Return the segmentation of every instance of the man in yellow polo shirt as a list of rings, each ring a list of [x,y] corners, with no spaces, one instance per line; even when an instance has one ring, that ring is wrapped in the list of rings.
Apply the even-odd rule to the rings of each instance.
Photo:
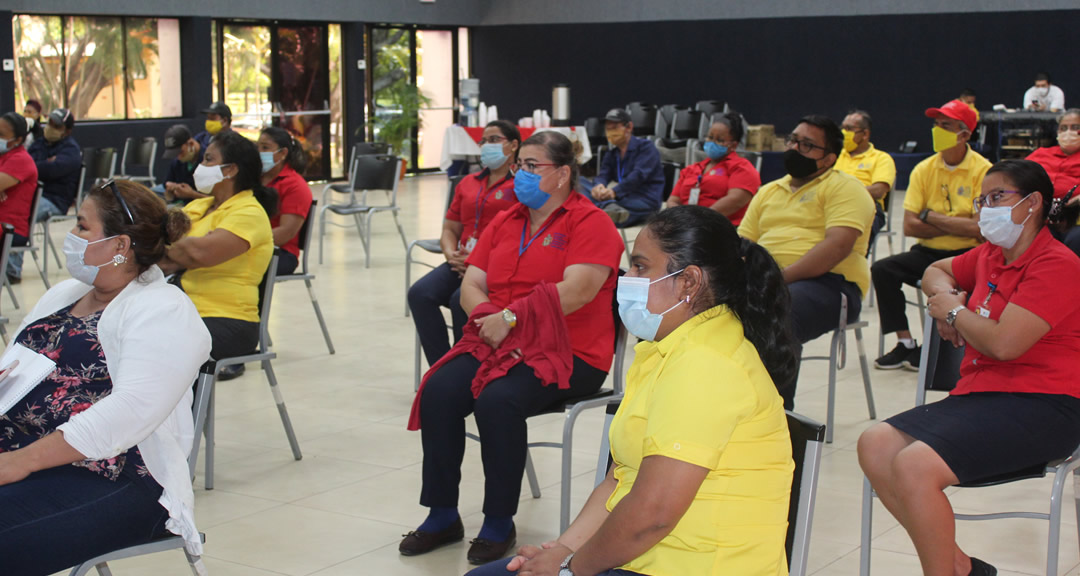
[[[836,328],[841,308],[841,295],[846,295],[849,321],[857,320],[863,295],[869,289],[870,275],[866,257],[869,235],[874,215],[874,202],[857,179],[832,169],[843,146],[843,135],[836,123],[824,116],[812,115],[803,118],[787,138],[784,165],[788,175],[762,186],[751,202],[738,229],[739,234],[767,249],[782,269],[791,297],[793,332],[800,343],[808,342]]]
[[[866,189],[876,203],[876,213],[869,238],[871,246],[878,233],[885,223],[885,200],[894,183],[896,174],[895,162],[889,154],[875,148],[870,141],[872,124],[872,119],[866,111],[854,110],[846,116],[841,126],[844,137],[844,148],[837,159],[834,169],[855,177]]]
[[[910,251],[877,261],[872,268],[872,277],[878,296],[878,307],[882,334],[896,333],[898,341],[895,348],[875,361],[877,369],[903,368],[918,372],[921,350],[910,333],[902,284],[915,286],[932,262],[958,255],[977,245],[981,240],[977,219],[974,214],[973,200],[980,194],[983,177],[992,164],[969,147],[968,142],[977,124],[974,111],[962,101],[954,100],[941,107],[926,109],[926,116],[935,119],[932,131],[935,154],[919,163],[912,171],[904,202],[904,235],[919,239]]]

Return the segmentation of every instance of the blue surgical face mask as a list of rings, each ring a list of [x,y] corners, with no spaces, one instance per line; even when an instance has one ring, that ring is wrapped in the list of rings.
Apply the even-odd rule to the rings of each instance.
[[[543,206],[550,198],[550,194],[540,189],[541,176],[524,170],[520,170],[515,174],[514,183],[514,191],[518,201],[532,209],[537,210]]]
[[[707,141],[704,145],[704,151],[711,160],[718,160],[724,157],[728,154],[728,148],[712,141]]]
[[[503,145],[500,143],[488,143],[481,146],[481,152],[480,159],[481,163],[485,168],[493,170],[500,168],[507,161],[507,156],[503,152]]]
[[[274,161],[273,157],[276,151],[272,152],[260,152],[260,157],[262,164],[262,172],[266,173],[272,170],[276,166],[276,162]]]
[[[8,141],[0,139],[0,154],[3,154],[9,151],[10,149],[8,145]]]
[[[673,306],[658,315],[649,311],[647,306],[648,302],[649,289],[651,285],[681,273],[684,270],[680,270],[650,282],[648,278],[623,276],[618,279],[616,298],[619,306],[619,315],[628,332],[645,341],[653,341],[664,315],[684,303],[689,303],[689,295],[685,300],[681,300]]]

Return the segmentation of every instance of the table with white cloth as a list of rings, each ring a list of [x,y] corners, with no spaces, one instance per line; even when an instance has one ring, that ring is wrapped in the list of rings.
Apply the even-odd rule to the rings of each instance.
[[[443,171],[448,170],[454,161],[464,160],[481,155],[479,144],[484,127],[464,127],[456,124],[448,127],[444,132],[442,152],[440,166]],[[582,152],[578,159],[580,164],[586,164],[592,157],[588,136],[584,126],[537,128],[526,128],[518,126],[523,141],[536,132],[545,131],[557,131],[572,139],[576,136],[582,147]]]

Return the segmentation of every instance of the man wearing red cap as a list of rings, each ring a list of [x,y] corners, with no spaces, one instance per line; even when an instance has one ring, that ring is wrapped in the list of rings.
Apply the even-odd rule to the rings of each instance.
[[[935,154],[921,162],[913,169],[905,196],[903,229],[905,236],[917,238],[918,242],[910,251],[877,261],[871,268],[872,280],[879,299],[878,310],[883,334],[896,332],[898,341],[895,348],[875,361],[875,366],[880,369],[902,368],[918,372],[921,351],[909,331],[903,285],[915,286],[927,268],[935,261],[959,255],[981,242],[973,201],[980,194],[983,177],[992,164],[967,145],[977,124],[975,112],[961,100],[954,100],[941,107],[926,109],[926,116],[933,119],[932,138]]]

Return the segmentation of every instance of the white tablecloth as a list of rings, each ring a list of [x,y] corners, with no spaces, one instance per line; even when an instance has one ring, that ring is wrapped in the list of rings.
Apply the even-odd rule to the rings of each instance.
[[[444,131],[443,146],[440,167],[444,171],[450,168],[454,161],[467,159],[469,157],[478,157],[480,153],[480,147],[469,135],[464,128],[459,125],[452,125]],[[582,152],[579,158],[579,164],[586,164],[592,157],[589,140],[584,126],[577,126],[573,127],[561,127],[539,128],[535,132],[548,131],[557,131],[572,139],[576,136],[582,146]]]

